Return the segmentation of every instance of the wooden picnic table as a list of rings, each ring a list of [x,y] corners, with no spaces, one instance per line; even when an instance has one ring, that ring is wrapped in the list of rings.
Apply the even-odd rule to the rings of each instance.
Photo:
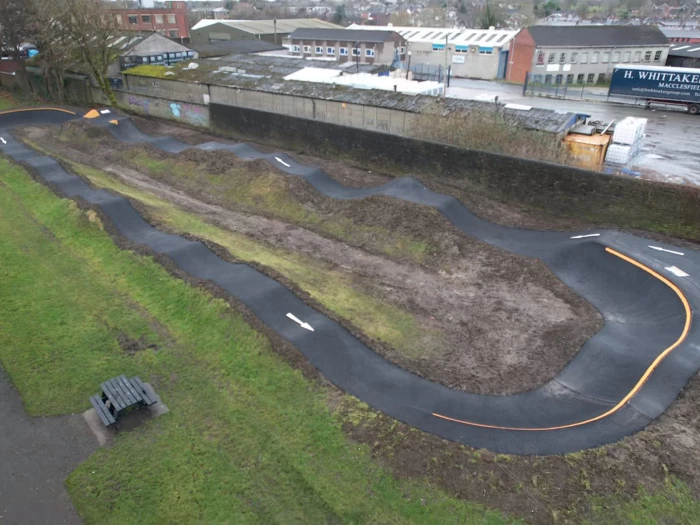
[[[120,416],[133,409],[142,406],[149,406],[158,402],[155,398],[147,392],[139,377],[134,377],[129,379],[123,375],[110,379],[101,384],[101,393],[90,398],[91,403],[105,426],[114,425]]]

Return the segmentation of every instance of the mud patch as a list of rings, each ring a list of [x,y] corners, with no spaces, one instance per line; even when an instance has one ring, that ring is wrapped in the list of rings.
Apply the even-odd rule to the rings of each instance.
[[[140,352],[148,349],[153,350],[158,350],[159,346],[154,343],[148,343],[143,336],[138,339],[134,339],[124,332],[119,332],[117,335],[117,340],[120,347],[125,354],[130,355],[134,355]]]

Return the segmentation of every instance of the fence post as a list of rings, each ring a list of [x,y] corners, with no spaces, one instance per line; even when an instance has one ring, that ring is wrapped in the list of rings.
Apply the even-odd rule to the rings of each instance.
[[[525,81],[523,87],[523,96],[526,96],[527,92],[528,85],[530,76],[530,72],[527,72],[525,77]]]

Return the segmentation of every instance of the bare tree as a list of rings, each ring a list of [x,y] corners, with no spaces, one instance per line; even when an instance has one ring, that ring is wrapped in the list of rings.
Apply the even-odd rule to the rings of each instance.
[[[52,99],[58,102],[65,102],[66,98],[65,85],[65,72],[71,64],[74,44],[65,38],[63,29],[57,20],[58,10],[58,3],[39,0],[32,0],[33,10],[32,37],[40,52],[37,63],[40,69],[47,95]]]
[[[117,105],[117,101],[110,84],[108,76],[108,68],[118,57],[118,52],[112,45],[118,35],[116,20],[109,14],[102,3],[94,0],[50,0],[57,8],[56,21],[63,33],[63,38],[74,45],[72,50],[77,60],[86,67],[112,105]]]
[[[8,52],[13,59],[17,60],[24,71],[24,62],[22,59],[20,48],[22,44],[32,39],[32,28],[31,24],[33,19],[32,6],[32,2],[25,0],[2,0],[0,3],[0,50],[4,50]]]

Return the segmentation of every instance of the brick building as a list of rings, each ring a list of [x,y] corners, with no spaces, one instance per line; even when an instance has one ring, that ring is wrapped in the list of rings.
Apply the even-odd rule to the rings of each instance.
[[[110,13],[114,16],[120,30],[127,31],[156,32],[162,35],[186,43],[190,40],[187,12],[187,5],[185,1],[165,2],[165,7],[159,8],[110,9]]]
[[[533,26],[521,30],[512,41],[506,80],[513,82],[523,83],[528,73],[534,76],[533,80],[546,84],[601,83],[608,81],[616,64],[636,64],[665,65],[670,45],[665,35],[655,26]]]
[[[395,31],[381,30],[335,29],[307,29],[296,29],[282,42],[289,50],[289,55],[320,58],[332,58],[339,62],[355,61],[359,63],[391,65],[395,60],[404,61],[406,54],[406,39]]]

